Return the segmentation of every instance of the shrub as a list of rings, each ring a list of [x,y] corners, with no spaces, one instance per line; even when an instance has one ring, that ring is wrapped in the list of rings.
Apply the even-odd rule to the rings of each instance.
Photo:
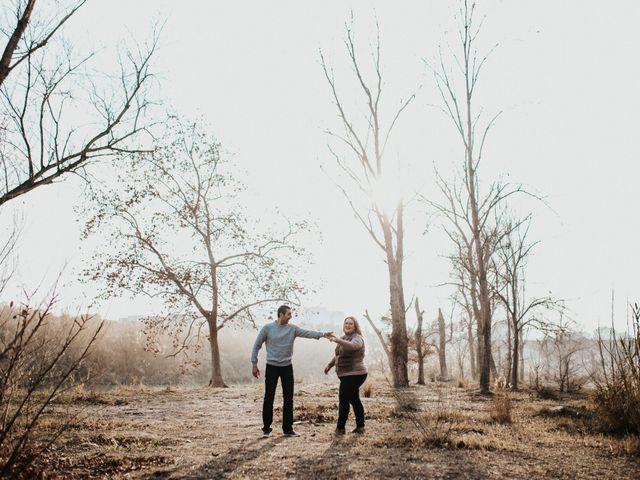
[[[535,389],[536,397],[543,400],[558,400],[560,399],[559,395],[553,388],[546,386],[542,385]]]
[[[55,294],[50,300],[38,308],[34,308],[27,303],[17,306],[12,303],[0,309],[0,477],[8,476],[13,477],[18,476],[39,455],[51,446],[63,431],[72,425],[64,423],[53,431],[34,440],[36,430],[48,412],[47,408],[59,395],[70,387],[80,374],[82,365],[102,328],[103,324],[94,320],[89,316],[52,318],[51,311],[55,303]]]
[[[496,393],[492,399],[489,412],[492,420],[500,424],[510,424],[512,421],[512,405],[510,396],[508,392],[504,391],[505,392]]]
[[[454,424],[459,420],[459,416],[451,411],[444,400],[443,388],[439,383],[436,388],[437,400],[435,411],[427,413],[421,413],[419,401],[411,390],[407,389],[394,389],[393,393],[397,403],[396,413],[408,418],[412,422],[418,433],[418,445],[430,447],[443,447],[451,445],[451,432]]]
[[[364,397],[369,398],[371,398],[373,389],[373,387],[371,383],[366,383],[363,387],[363,393]]]
[[[601,426],[606,431],[622,434],[640,434],[640,308],[636,302],[632,308],[633,318],[631,329],[619,338],[613,328],[610,334],[609,339],[605,340],[599,331],[598,340],[599,351],[601,360],[598,373],[593,379],[596,389],[594,400]]]

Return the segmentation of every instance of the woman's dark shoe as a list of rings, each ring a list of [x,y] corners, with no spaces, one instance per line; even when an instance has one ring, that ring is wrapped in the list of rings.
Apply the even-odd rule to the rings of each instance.
[[[365,427],[357,427],[350,433],[359,434],[364,434],[365,432]]]
[[[335,435],[345,435],[346,431],[345,428],[336,428],[335,433]]]

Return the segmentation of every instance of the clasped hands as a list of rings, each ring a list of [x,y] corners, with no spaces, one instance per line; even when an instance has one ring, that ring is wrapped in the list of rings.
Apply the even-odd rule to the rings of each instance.
[[[334,332],[325,332],[323,335],[323,337],[333,342],[335,341],[336,337],[333,333]]]

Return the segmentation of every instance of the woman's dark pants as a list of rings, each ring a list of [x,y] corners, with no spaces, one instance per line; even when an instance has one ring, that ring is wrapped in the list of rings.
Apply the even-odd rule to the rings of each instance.
[[[339,414],[337,424],[337,428],[344,429],[349,415],[350,405],[353,406],[354,413],[356,418],[356,427],[365,427],[365,421],[364,408],[359,396],[359,388],[367,378],[367,374],[362,375],[357,375],[340,377],[339,398]]]
[[[273,405],[278,378],[280,378],[282,387],[283,397],[283,419],[282,428],[285,433],[292,431],[293,419],[294,374],[292,365],[284,366],[275,366],[267,364],[265,374],[265,391],[262,414],[263,416],[263,432],[270,432],[273,419]]]

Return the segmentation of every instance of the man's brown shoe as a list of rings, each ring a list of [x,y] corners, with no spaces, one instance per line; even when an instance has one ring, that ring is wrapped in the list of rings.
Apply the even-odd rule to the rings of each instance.
[[[336,428],[335,433],[335,435],[345,435],[346,431],[344,428]]]
[[[350,433],[359,434],[364,434],[365,432],[365,427],[357,427]]]

